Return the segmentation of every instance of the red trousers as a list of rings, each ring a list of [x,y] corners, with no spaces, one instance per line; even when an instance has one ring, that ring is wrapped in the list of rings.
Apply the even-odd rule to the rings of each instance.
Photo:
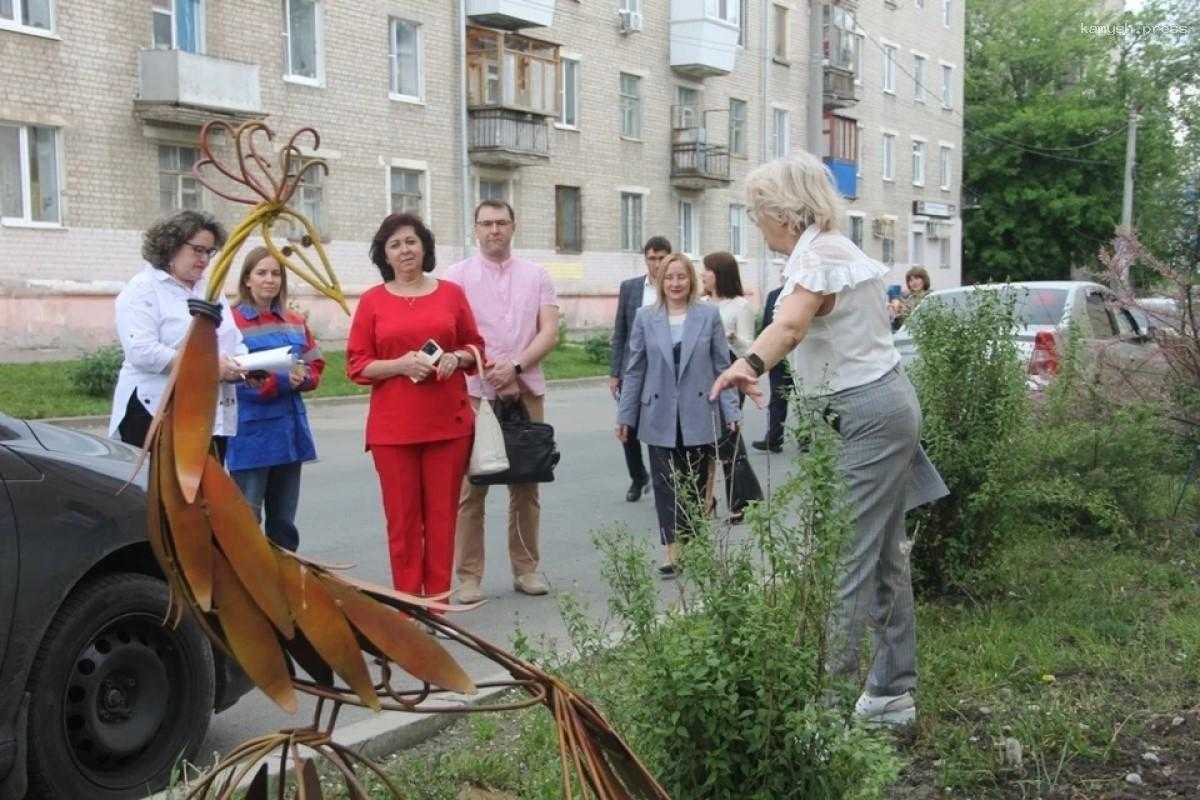
[[[407,445],[371,445],[371,451],[379,477],[387,528],[394,587],[399,591],[421,596],[434,596],[450,591],[455,548],[455,533],[459,494],[468,463],[473,437],[467,436],[453,439]]]

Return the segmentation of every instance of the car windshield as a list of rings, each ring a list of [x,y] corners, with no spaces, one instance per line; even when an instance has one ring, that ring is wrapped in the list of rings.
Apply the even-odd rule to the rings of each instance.
[[[950,291],[932,296],[925,300],[921,307],[932,304],[946,307],[955,312],[965,309],[971,301],[971,297],[981,291],[1002,292],[1006,299],[1013,298],[1015,305],[1014,309],[1016,316],[1023,326],[1058,325],[1062,320],[1068,293],[1066,289],[1031,287],[1013,285],[1004,287],[974,288],[967,288],[957,291]]]

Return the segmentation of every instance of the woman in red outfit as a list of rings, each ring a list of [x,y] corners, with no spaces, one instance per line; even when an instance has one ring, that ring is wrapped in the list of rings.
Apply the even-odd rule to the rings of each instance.
[[[366,448],[371,452],[381,485],[395,589],[418,596],[438,596],[450,592],[458,498],[473,442],[474,418],[462,372],[476,367],[470,347],[484,348],[465,295],[457,285],[428,276],[435,266],[434,236],[417,216],[395,213],[385,218],[371,243],[370,256],[385,281],[362,295],[355,311],[347,343],[347,374],[354,382],[372,386],[366,430]],[[419,351],[431,338],[444,352],[432,366]]]

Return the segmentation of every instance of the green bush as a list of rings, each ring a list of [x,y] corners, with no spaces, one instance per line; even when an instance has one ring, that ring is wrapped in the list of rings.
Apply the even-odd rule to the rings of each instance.
[[[96,397],[111,397],[113,393],[124,356],[122,348],[118,345],[107,345],[85,355],[71,373],[71,383],[76,390],[86,395]]]
[[[587,337],[583,343],[583,347],[588,358],[591,362],[599,364],[608,364],[611,356],[611,338],[606,334],[594,334]]]
[[[837,708],[848,687],[831,687],[824,667],[827,622],[836,599],[833,588],[841,546],[851,527],[837,465],[837,446],[826,425],[809,425],[812,443],[785,484],[748,512],[751,535],[736,540],[712,528],[696,510],[700,533],[683,547],[679,603],[661,614],[653,559],[645,542],[620,531],[609,531],[595,539],[605,558],[602,573],[613,592],[608,607],[622,634],[617,643],[570,601],[564,604],[564,618],[582,665],[573,674],[581,688],[598,703],[673,797],[699,799],[880,798],[899,773],[899,760],[879,735],[847,723]],[[815,416],[807,412],[794,414],[802,426]]]
[[[1004,521],[1021,471],[1017,457],[1029,422],[1030,404],[1026,393],[1024,367],[1016,346],[1013,300],[995,292],[974,292],[965,308],[954,311],[928,303],[909,323],[919,358],[908,368],[924,414],[922,437],[924,446],[949,488],[949,496],[919,511],[909,525],[915,532],[912,556],[915,587],[926,592],[944,592],[961,585],[971,572],[983,564],[1004,533]]]

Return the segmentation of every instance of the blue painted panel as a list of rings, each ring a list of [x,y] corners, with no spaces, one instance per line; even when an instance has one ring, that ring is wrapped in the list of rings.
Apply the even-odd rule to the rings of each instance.
[[[857,198],[857,163],[852,161],[825,157],[824,161],[831,171],[833,175],[836,187],[844,198]]]

